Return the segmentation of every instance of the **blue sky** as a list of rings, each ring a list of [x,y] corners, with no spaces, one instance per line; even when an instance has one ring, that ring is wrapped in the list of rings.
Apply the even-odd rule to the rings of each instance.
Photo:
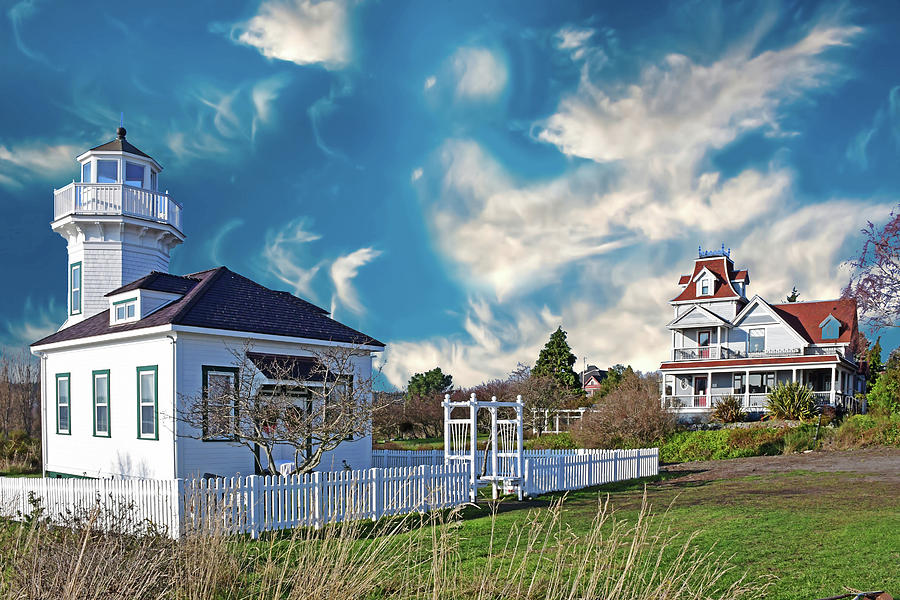
[[[172,273],[188,273],[221,264],[276,289],[287,289],[333,311],[336,318],[388,342],[383,371],[388,382],[401,386],[410,373],[440,365],[464,385],[503,375],[520,362],[532,363],[551,331],[562,324],[578,357],[602,366],[623,361],[652,370],[667,353],[667,323],[679,273],[689,270],[698,246],[731,246],[737,265],[751,270],[751,292],[778,302],[796,284],[803,299],[836,298],[848,275],[841,263],[854,254],[865,219],[883,220],[900,199],[900,10],[895,3],[676,3],[311,1],[261,2],[56,3],[26,0],[4,4],[0,59],[0,201],[6,210],[0,246],[5,285],[0,300],[0,344],[26,345],[65,320],[65,242],[49,229],[52,191],[78,176],[74,155],[112,138],[123,110],[129,140],[165,166],[159,183],[184,205],[187,242],[173,253]]]

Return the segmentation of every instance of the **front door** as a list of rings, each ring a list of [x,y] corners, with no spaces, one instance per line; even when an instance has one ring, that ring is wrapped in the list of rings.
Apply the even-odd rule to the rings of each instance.
[[[694,383],[695,406],[702,407],[707,407],[707,386],[708,384],[706,376],[695,376]]]
[[[710,357],[710,351],[711,331],[705,330],[707,331],[698,331],[698,350],[700,358],[705,359]]]

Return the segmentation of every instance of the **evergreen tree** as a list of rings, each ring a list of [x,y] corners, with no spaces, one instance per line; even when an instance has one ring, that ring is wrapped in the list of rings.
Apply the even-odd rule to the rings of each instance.
[[[551,334],[549,340],[540,353],[532,373],[537,376],[551,376],[563,387],[572,390],[582,389],[579,377],[573,369],[576,359],[567,341],[567,334],[560,326],[556,331]]]
[[[786,297],[786,301],[789,303],[793,303],[798,301],[799,299],[799,292],[796,287],[797,286],[794,286],[791,293]]]
[[[866,355],[866,361],[868,366],[867,391],[871,391],[875,384],[883,367],[882,359],[881,355],[882,349],[879,336],[873,346],[868,351]]]
[[[628,376],[635,374],[631,366],[625,366],[620,363],[609,368],[606,376],[598,389],[597,393],[601,399],[611,392],[618,388],[622,381]]]
[[[437,367],[424,373],[415,373],[409,380],[407,388],[407,393],[409,397],[422,398],[442,394],[448,391],[452,386],[452,375],[443,373],[440,367]]]

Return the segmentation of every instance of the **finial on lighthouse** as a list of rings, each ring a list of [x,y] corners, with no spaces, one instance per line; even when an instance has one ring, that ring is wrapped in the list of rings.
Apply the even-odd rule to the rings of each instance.
[[[126,134],[126,130],[124,126],[124,112],[120,112],[120,122],[119,126],[117,130],[117,139],[125,139]]]

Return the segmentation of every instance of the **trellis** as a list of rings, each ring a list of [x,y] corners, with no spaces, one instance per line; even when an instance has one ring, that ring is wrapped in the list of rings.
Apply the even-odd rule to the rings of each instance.
[[[524,451],[523,418],[524,406],[521,395],[514,402],[500,401],[494,396],[488,401],[480,401],[473,392],[468,400],[452,402],[448,393],[444,399],[444,436],[445,444],[444,461],[445,465],[467,463],[469,469],[470,501],[476,501],[479,484],[491,484],[493,498],[497,498],[501,489],[506,493],[516,493],[520,501],[524,494]],[[484,453],[482,465],[478,465],[477,423],[478,413],[483,407],[489,411],[491,420],[489,441]],[[500,409],[513,409],[515,417],[511,418],[500,418]],[[468,409],[466,417],[452,418],[453,409]]]

